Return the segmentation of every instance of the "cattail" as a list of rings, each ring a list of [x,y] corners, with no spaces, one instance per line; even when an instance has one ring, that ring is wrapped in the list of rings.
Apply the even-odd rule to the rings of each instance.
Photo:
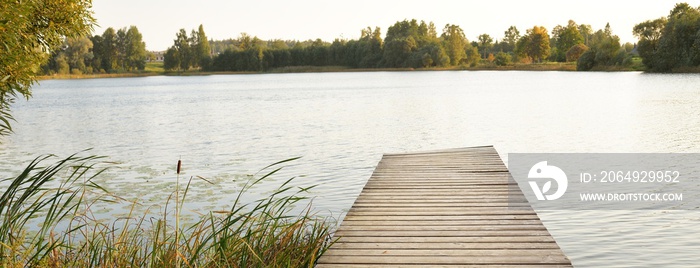
[[[176,206],[175,210],[176,216],[175,237],[176,259],[176,268],[180,268],[179,249],[179,233],[180,211],[179,188],[179,177],[181,169],[181,161],[179,158],[177,165],[177,177],[175,195]]]

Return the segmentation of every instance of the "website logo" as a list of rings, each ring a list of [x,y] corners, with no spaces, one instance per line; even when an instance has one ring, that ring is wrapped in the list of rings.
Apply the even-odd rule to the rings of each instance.
[[[550,179],[540,188],[536,181],[532,180],[528,181],[538,200],[555,200],[561,197],[565,193],[568,186],[568,182],[566,174],[559,168],[555,166],[547,165],[547,161],[542,161],[535,164],[530,170],[528,174],[528,179]],[[557,188],[555,192],[551,194],[547,194],[552,188],[552,179],[557,183]]]

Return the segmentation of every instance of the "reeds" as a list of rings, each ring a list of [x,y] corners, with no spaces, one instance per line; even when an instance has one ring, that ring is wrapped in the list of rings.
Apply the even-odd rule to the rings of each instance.
[[[56,156],[37,157],[18,177],[3,180],[0,185],[8,185],[0,200],[0,267],[174,267],[178,265],[186,267],[298,267],[313,266],[317,260],[332,243],[330,231],[332,223],[315,215],[309,205],[300,213],[291,213],[294,206],[307,199],[304,195],[307,190],[291,186],[292,178],[286,181],[268,197],[244,204],[246,191],[279,172],[282,165],[295,159],[285,160],[266,167],[262,176],[246,183],[231,206],[230,210],[209,212],[193,222],[180,225],[179,214],[186,200],[193,178],[186,185],[178,195],[176,212],[168,210],[172,198],[164,200],[165,205],[156,218],[147,212],[140,216],[134,215],[135,202],[128,216],[108,222],[97,220],[90,209],[96,205],[120,200],[92,181],[104,171],[95,167],[100,158],[73,155],[48,166],[40,166]]]

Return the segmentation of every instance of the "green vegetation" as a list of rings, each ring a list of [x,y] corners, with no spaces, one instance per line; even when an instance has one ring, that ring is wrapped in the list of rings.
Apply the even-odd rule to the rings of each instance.
[[[509,70],[595,70],[599,71],[644,70],[659,72],[700,72],[700,8],[694,8],[685,3],[677,4],[666,17],[639,23],[632,29],[640,44],[622,44],[609,25],[594,32],[591,26],[570,21],[565,26],[557,25],[550,34],[543,26],[533,26],[522,35],[514,25],[507,28],[501,41],[484,33],[471,43],[459,25],[447,24],[439,34],[435,24],[414,20],[399,21],[388,28],[384,40],[380,27],[362,29],[358,40],[337,39],[330,43],[319,39],[306,41],[264,40],[245,34],[236,39],[214,41],[207,38],[202,25],[188,35],[184,28],[179,31],[173,44],[166,52],[164,63],[149,62],[142,36],[135,26],[116,30],[110,27],[100,35],[88,37],[94,23],[90,0],[71,0],[57,1],[34,0],[22,1],[0,0],[0,108],[0,138],[12,132],[10,105],[19,97],[29,98],[37,74],[83,77],[87,75],[110,76],[157,74],[170,71],[219,72],[305,72],[383,69],[387,70],[411,70],[417,68],[432,70],[466,69]],[[108,222],[96,219],[93,207],[122,201],[93,180],[103,173],[97,158],[73,156],[43,167],[54,156],[38,157],[16,177],[0,181],[7,188],[0,197],[0,264],[4,267],[95,267],[174,266],[209,267],[312,266],[332,242],[328,220],[314,216],[309,206],[300,214],[293,214],[291,209],[305,199],[306,189],[296,190],[286,180],[272,195],[249,204],[241,204],[246,191],[278,172],[282,162],[269,166],[273,170],[245,185],[229,210],[206,213],[192,223],[180,224],[180,214],[190,186],[189,181],[181,191],[179,177],[174,192],[155,217],[145,213],[141,217],[132,212],[127,217]]]
[[[545,27],[535,26],[531,29],[528,29],[526,34],[520,38],[516,44],[515,52],[519,57],[524,58],[532,62],[542,62],[542,60],[546,59],[550,52],[550,38]]]
[[[581,50],[582,46],[585,47],[583,36],[579,30],[579,26],[571,19],[566,26],[557,25],[552,31],[552,42],[554,46],[551,53],[550,58],[555,61],[560,62],[565,62],[576,61],[580,55],[576,53],[568,53],[577,46],[577,51]]]
[[[196,68],[209,66],[211,63],[211,58],[210,54],[211,48],[210,46],[202,25],[200,25],[198,31],[192,31],[190,36],[188,37],[185,29],[182,29],[178,32],[174,41],[174,45],[167,50],[164,56],[164,69],[170,71],[174,70],[179,71],[186,71],[192,68]]]
[[[46,61],[47,55],[60,45],[66,36],[73,37],[88,33],[91,29],[94,22],[90,8],[90,1],[82,0],[48,1],[33,0],[27,1],[0,0],[0,51],[0,136],[8,135],[12,130],[10,122],[13,120],[10,111],[10,106],[19,95],[28,99],[31,95],[30,87],[35,81],[35,75],[41,64]]]
[[[157,217],[147,213],[141,216],[135,215],[136,201],[132,205],[131,213],[110,222],[101,220],[92,207],[119,205],[120,200],[94,181],[103,174],[98,157],[74,155],[45,166],[54,156],[37,157],[17,177],[0,180],[3,190],[0,200],[0,267],[269,267],[290,267],[313,266],[316,260],[331,243],[330,225],[325,219],[316,217],[308,206],[301,214],[294,215],[292,209],[306,199],[304,195],[309,188],[296,190],[291,186],[292,178],[286,181],[268,197],[246,204],[242,203],[248,190],[278,172],[281,165],[292,159],[267,166],[268,173],[247,183],[239,192],[229,210],[206,213],[193,223],[180,225],[180,216],[192,179],[180,191],[179,164],[173,195],[165,201]],[[30,89],[41,66],[52,56],[44,70],[58,70],[75,74],[92,71],[117,72],[145,69],[143,43],[136,27],[116,31],[108,29],[102,36],[96,36],[91,40],[81,36],[89,31],[93,23],[89,1],[78,0],[54,1],[14,1],[0,0],[0,51],[0,137],[10,134],[12,117],[9,108],[17,96],[31,97]],[[159,65],[152,64],[149,68],[158,69]]]
[[[99,74],[144,71],[148,54],[145,49],[145,44],[142,40],[142,36],[137,27],[133,26],[128,28],[123,28],[116,31],[110,27],[101,35],[96,35],[90,38],[83,36],[69,37],[65,38],[62,46],[57,49],[53,50],[48,62],[41,67],[44,75],[64,75]]]
[[[177,33],[174,45],[168,49],[164,66],[166,71],[186,71],[192,68],[201,73],[222,72],[240,72],[335,71],[342,69],[415,69],[419,68],[448,69],[491,69],[495,66],[511,66],[497,69],[543,69],[538,67],[527,67],[522,64],[553,62],[577,62],[578,70],[640,70],[632,59],[637,56],[632,43],[621,45],[617,36],[612,34],[610,25],[594,33],[590,25],[580,24],[570,20],[566,26],[557,25],[550,35],[545,27],[535,26],[522,35],[514,25],[505,30],[503,40],[495,40],[488,34],[480,34],[476,41],[470,42],[459,25],[447,24],[439,36],[435,24],[414,20],[398,21],[388,28],[385,38],[381,38],[380,27],[362,29],[360,40],[337,39],[330,43],[319,39],[304,41],[262,40],[244,33],[237,39],[201,42],[206,39],[202,26],[188,37],[184,28]],[[211,54],[207,55],[201,47],[211,47]]]
[[[461,28],[456,25],[447,25],[439,37],[435,25],[431,23],[404,20],[396,23],[388,28],[386,36],[382,41],[380,27],[362,29],[360,40],[345,40],[337,39],[330,44],[319,39],[305,42],[273,40],[266,41],[244,34],[237,40],[228,40],[220,42],[213,42],[214,53],[219,53],[213,58],[211,66],[202,66],[205,71],[231,71],[235,72],[248,71],[266,71],[295,66],[344,66],[350,68],[419,68],[442,67],[474,64],[479,61],[478,53],[467,40]],[[216,51],[223,48],[225,51]]]
[[[459,25],[447,24],[440,33],[432,22],[409,20],[400,21],[389,27],[383,40],[380,27],[362,29],[358,40],[337,39],[329,43],[320,39],[303,41],[287,40],[265,40],[243,33],[238,39],[208,40],[202,25],[188,35],[184,28],[179,31],[172,46],[165,52],[164,71],[207,73],[232,72],[262,72],[299,70],[304,71],[350,69],[406,69],[425,68],[448,69],[488,69],[492,66],[512,66],[517,69],[527,69],[522,64],[550,62],[576,62],[577,70],[646,70],[662,72],[675,71],[696,71],[700,63],[699,35],[700,10],[683,3],[676,6],[667,17],[640,23],[632,30],[639,39],[639,46],[629,43],[621,44],[618,36],[614,35],[609,24],[603,29],[594,32],[590,25],[582,24],[569,20],[567,24],[554,27],[550,33],[543,26],[532,26],[523,36],[514,25],[505,30],[503,40],[496,40],[486,33],[479,35],[475,41],[470,42]],[[145,69],[147,54],[138,29],[132,26],[116,31],[110,28],[95,37],[67,36],[60,49],[46,51],[51,52],[50,61],[43,66],[43,74],[65,77],[79,77],[83,74],[143,73],[163,73],[158,69]],[[643,66],[637,61],[641,57]]]
[[[593,69],[596,66],[613,66],[622,64],[628,53],[620,44],[619,37],[612,34],[611,25],[607,24],[604,30],[599,30],[590,37],[589,45],[589,49],[584,52],[579,58],[577,62],[577,69],[585,71]]]
[[[412,20],[399,21],[388,28],[384,39],[380,27],[362,29],[358,40],[337,39],[329,43],[320,39],[303,41],[277,39],[268,41],[243,33],[238,39],[208,40],[202,25],[188,35],[185,28],[176,33],[174,43],[166,52],[162,71],[158,68],[145,69],[147,54],[137,28],[133,26],[116,31],[110,27],[102,34],[89,38],[77,36],[66,38],[61,49],[52,50],[51,60],[43,68],[43,74],[59,74],[63,77],[79,77],[83,74],[126,73],[158,73],[175,71],[179,74],[186,74],[193,71],[197,74],[228,72],[245,73],[249,72],[310,71],[336,71],[340,69],[410,69],[423,68],[446,69],[490,69],[494,66],[512,66],[508,69],[533,69],[522,65],[549,62],[576,62],[577,70],[632,70],[669,71],[694,71],[700,63],[698,34],[700,10],[685,4],[677,4],[668,17],[641,23],[634,28],[635,35],[640,38],[639,46],[629,43],[621,44],[618,36],[614,35],[609,24],[596,32],[590,26],[569,20],[567,24],[554,27],[551,32],[541,26],[533,26],[522,35],[515,25],[505,31],[503,40],[497,40],[484,32],[472,43],[466,38],[467,34],[457,25],[447,24],[440,33],[432,22]],[[644,65],[638,64],[640,56]]]
[[[146,213],[142,216],[134,215],[134,201],[130,215],[110,221],[96,219],[92,208],[107,202],[113,207],[119,200],[93,180],[103,172],[97,157],[80,157],[75,155],[41,168],[52,156],[36,158],[19,176],[1,181],[9,186],[0,198],[0,267],[175,267],[311,267],[331,244],[330,223],[311,214],[309,207],[296,216],[290,212],[293,206],[307,199],[303,195],[309,188],[296,190],[290,185],[292,179],[285,181],[272,195],[249,204],[242,204],[245,193],[257,184],[271,177],[281,169],[280,165],[295,159],[282,161],[266,167],[267,173],[250,181],[243,187],[229,210],[206,213],[193,223],[180,224],[179,218],[193,179],[179,188],[179,181],[173,180],[173,189],[181,189],[166,199],[157,217]]]
[[[164,66],[163,62],[148,62],[145,64],[145,68],[144,71],[148,73],[163,73],[164,71]]]
[[[642,58],[643,63],[650,71],[659,72],[696,72],[700,71],[700,8],[693,8],[686,3],[679,3],[673,8],[668,16],[653,20],[649,20],[636,25],[633,30],[634,34],[640,39],[638,48],[639,54]]]

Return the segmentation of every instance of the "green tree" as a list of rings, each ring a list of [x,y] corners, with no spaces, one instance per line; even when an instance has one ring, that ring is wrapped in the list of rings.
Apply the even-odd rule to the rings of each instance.
[[[550,39],[548,34],[546,28],[539,26],[535,26],[531,29],[528,29],[526,35],[521,37],[516,45],[516,53],[521,56],[529,58],[534,62],[540,62],[548,57],[550,52]]]
[[[116,31],[116,44],[117,56],[116,60],[117,64],[116,65],[118,70],[121,71],[127,70],[127,64],[126,60],[127,54],[126,48],[127,49],[127,28],[122,28]]]
[[[65,50],[62,52],[65,53],[67,62],[69,65],[72,73],[80,74],[81,73],[85,73],[88,71],[85,63],[90,61],[94,55],[89,51],[93,48],[93,44],[90,39],[84,36],[79,36],[77,37],[70,37],[66,38],[65,43]]]
[[[382,57],[383,42],[381,36],[381,29],[377,26],[373,31],[370,26],[362,30],[358,45],[359,45],[359,55],[357,58],[357,64],[353,64],[363,68],[373,68],[378,67]]]
[[[17,96],[28,98],[31,96],[31,86],[36,82],[35,77],[40,65],[46,61],[48,56],[57,47],[62,44],[64,38],[88,34],[92,29],[94,19],[90,10],[91,2],[86,0],[42,1],[28,1],[0,0],[0,52],[0,95],[0,135],[6,135],[12,131],[11,126],[12,116],[9,108]]]
[[[596,31],[591,39],[590,51],[595,53],[595,65],[610,65],[614,64],[613,60],[615,56],[621,48],[620,41],[619,37],[612,34],[612,30],[608,22],[604,29]]]
[[[68,60],[65,54],[63,53],[59,53],[56,57],[55,62],[56,68],[56,73],[64,75],[70,73],[70,66],[68,62]]]
[[[412,55],[412,59],[411,66],[416,67],[421,67],[425,68],[434,67],[442,67],[450,65],[450,59],[446,52],[442,46],[439,40],[435,40],[429,43],[418,49],[418,51]]]
[[[593,31],[591,25],[584,24],[580,24],[578,27],[579,32],[583,38],[583,41],[584,45],[589,46],[590,46],[590,41],[592,34],[593,36]]]
[[[127,70],[145,70],[145,63],[147,59],[147,52],[145,46],[145,42],[142,41],[142,35],[136,26],[130,26],[126,33],[125,40],[123,44],[125,53],[124,58],[125,65]]]
[[[185,29],[181,29],[176,33],[176,37],[173,42],[173,46],[169,48],[164,56],[164,68],[167,70],[181,70],[186,71],[192,68],[210,69],[212,61],[211,55],[212,51],[212,47],[204,31],[203,27],[200,23],[198,30],[192,30],[189,37]],[[248,50],[248,46],[252,47],[252,41],[245,32],[234,47],[234,40],[227,40],[217,43],[216,46],[229,47],[226,49],[243,49],[244,45]],[[243,42],[239,42],[244,38]],[[257,37],[256,40],[260,41]]]
[[[247,50],[253,48],[253,41],[251,37],[251,36],[246,33],[241,33],[239,39],[238,37],[239,44],[238,48],[241,50]]]
[[[427,61],[426,52],[431,51],[432,65],[440,65],[439,48],[437,51],[434,46],[441,41],[436,36],[436,30],[434,24],[428,24],[423,21],[419,23],[415,20],[404,20],[396,23],[388,28],[387,33],[382,46],[383,50],[382,58],[379,65],[387,67],[412,67],[416,68],[424,66],[423,57]],[[375,39],[379,39],[378,35]]]
[[[642,59],[642,63],[649,69],[655,69],[656,57],[659,45],[659,41],[661,38],[663,30],[667,22],[667,18],[663,17],[658,19],[645,21],[634,26],[633,31],[634,35],[639,38],[638,47],[637,49],[639,54]]]
[[[569,49],[566,53],[566,61],[569,62],[577,61],[589,48],[586,45],[582,44],[577,44]]]
[[[382,61],[382,65],[386,67],[409,67],[410,63],[411,54],[418,50],[419,46],[419,42],[421,38],[420,33],[420,26],[416,20],[404,20],[396,23],[388,28],[386,36],[384,40],[384,48]],[[425,35],[427,35],[428,27],[426,24],[425,29]]]
[[[446,52],[450,60],[450,65],[459,65],[467,56],[466,52],[466,48],[469,43],[463,31],[459,26],[455,25],[448,24],[444,27],[442,36],[443,44]]]
[[[92,59],[88,60],[86,65],[89,65],[94,72],[111,72],[122,71],[143,70],[148,56],[143,39],[142,35],[136,26],[131,26],[128,28],[122,28],[118,30],[111,28],[106,29],[102,35],[96,35],[90,38],[92,45]]]
[[[582,54],[577,61],[577,70],[581,70],[583,71],[590,70],[596,66],[601,66],[621,64],[626,55],[620,53],[626,53],[623,48],[621,51],[620,40],[618,36],[612,34],[612,29],[608,23],[605,28],[597,31],[591,36],[589,41],[590,45],[589,49]]]
[[[100,50],[102,51],[101,57],[102,61],[101,65],[102,69],[109,73],[110,72],[118,67],[118,56],[119,58],[118,43],[117,32],[113,28],[109,27],[110,28],[106,29],[102,36],[102,41]]]
[[[92,50],[93,57],[90,61],[90,65],[94,73],[98,73],[103,72],[102,64],[104,51],[103,53],[103,42],[104,44],[103,37],[100,35],[95,35],[90,38],[90,39],[93,45]]]
[[[640,41],[640,56],[642,56],[644,64],[653,71],[665,72],[672,71],[689,67],[695,67],[700,65],[700,9],[692,7],[686,3],[678,3],[671,11],[664,26],[659,28],[659,24],[663,21],[655,21],[644,23],[635,28],[635,33],[643,37]],[[657,41],[655,41],[658,31],[662,32]]]
[[[572,20],[569,20],[568,24],[564,27],[558,25],[552,33],[552,37],[555,48],[553,55],[554,60],[561,62],[567,61],[566,53],[573,47],[579,44],[584,44],[584,39],[579,30],[579,26]]]
[[[466,58],[463,64],[473,67],[477,65],[479,63],[480,59],[480,55],[478,50],[477,47],[467,43],[465,47]]]
[[[189,58],[190,56],[189,63],[191,68],[197,69],[199,66],[199,56],[197,48],[198,42],[198,33],[194,29],[192,30],[191,30],[189,38],[187,39],[189,42],[189,51],[190,53]]]
[[[387,67],[408,67],[408,59],[412,53],[414,51],[418,48],[417,43],[413,37],[409,36],[410,37],[394,38],[385,42],[383,57],[384,65]]]
[[[428,36],[431,38],[437,38],[437,31],[436,27],[433,22],[430,22],[428,25]]]
[[[164,55],[164,68],[166,71],[170,71],[177,70],[180,68],[180,57],[179,57],[177,49],[175,47],[171,47],[166,50],[166,51]]]
[[[415,19],[410,21],[406,20],[398,22],[388,28],[388,30],[384,42],[387,43],[396,39],[412,37],[415,39],[419,37],[419,27],[418,23]],[[427,25],[426,27],[426,34],[427,32]]]
[[[196,62],[199,66],[203,68],[207,68],[211,61],[211,47],[208,39],[204,31],[203,25],[200,24],[198,29],[196,33],[195,44],[195,54]]]
[[[506,66],[512,64],[512,56],[508,53],[502,52],[498,52],[495,56],[495,64],[499,66]]]
[[[289,46],[285,41],[278,39],[270,41],[269,41],[267,46],[271,49],[276,50],[282,50],[289,49]]]
[[[502,41],[501,43],[500,41],[502,51],[507,53],[512,52],[516,49],[515,48],[517,41],[521,38],[520,33],[516,27],[514,26],[510,26],[504,33],[504,37]]]
[[[595,65],[595,55],[596,53],[590,50],[588,50],[581,55],[577,61],[577,70],[580,71],[587,71],[592,69]]]
[[[494,45],[493,42],[494,40],[487,34],[483,34],[478,36],[478,49],[482,54],[482,58],[486,58],[488,54],[492,52],[492,49]]]
[[[186,71],[192,66],[192,51],[190,45],[190,40],[186,33],[185,29],[180,29],[176,35],[176,39],[174,41],[174,47],[177,52],[176,54],[178,58],[179,65],[179,69]]]

